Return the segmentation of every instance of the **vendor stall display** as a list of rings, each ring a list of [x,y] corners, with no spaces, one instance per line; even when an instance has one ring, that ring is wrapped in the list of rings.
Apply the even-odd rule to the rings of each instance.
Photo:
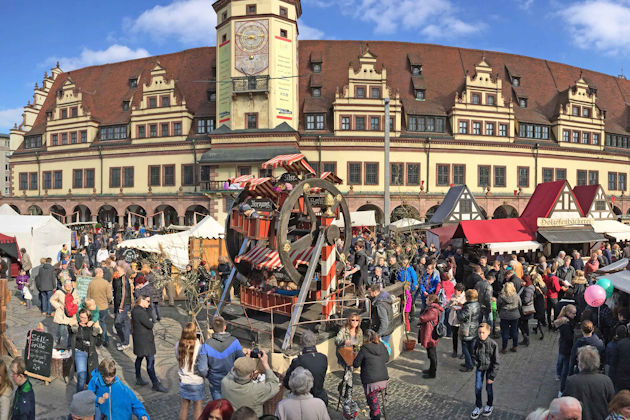
[[[64,244],[71,245],[71,230],[66,227],[51,215],[43,216],[17,215],[0,215],[0,233],[16,238],[18,247],[26,249],[32,261],[38,261],[42,258],[50,257],[55,258]]]

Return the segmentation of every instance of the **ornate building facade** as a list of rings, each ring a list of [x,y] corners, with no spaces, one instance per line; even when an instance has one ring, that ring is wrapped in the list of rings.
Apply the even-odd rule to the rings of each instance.
[[[242,174],[269,175],[259,164],[278,154],[301,152],[321,171],[333,171],[344,180],[342,188],[352,210],[373,208],[382,219],[384,182],[390,183],[393,212],[423,218],[432,215],[451,185],[466,184],[488,217],[509,217],[521,212],[538,182],[566,179],[574,186],[601,184],[620,215],[628,213],[628,186],[630,122],[630,81],[545,60],[495,52],[404,42],[300,41],[297,22],[301,14],[300,0],[218,0],[212,5],[217,16],[216,47],[196,48],[175,53],[63,72],[58,66],[45,75],[25,109],[22,121],[11,130],[10,194],[1,198],[22,213],[51,213],[67,222],[92,220],[150,225],[190,224],[202,213],[223,220],[232,195],[224,186],[226,180]],[[389,124],[391,136],[390,179],[384,180],[384,124]],[[390,121],[385,121],[385,100],[389,100]]]

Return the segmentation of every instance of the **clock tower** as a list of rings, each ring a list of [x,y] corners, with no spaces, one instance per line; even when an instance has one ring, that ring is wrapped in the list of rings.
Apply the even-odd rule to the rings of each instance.
[[[297,21],[301,14],[301,0],[218,0],[213,5],[217,18],[216,32],[217,36],[217,104],[216,127],[225,125],[233,129],[272,129],[285,122],[297,131],[298,123],[298,71],[297,40],[298,32]]]

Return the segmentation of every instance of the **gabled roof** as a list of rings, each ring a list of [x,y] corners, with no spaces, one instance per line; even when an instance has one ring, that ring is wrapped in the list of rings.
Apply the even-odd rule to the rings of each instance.
[[[583,214],[581,207],[566,180],[557,181],[542,183],[538,184],[535,190],[520,217],[527,226],[534,231],[537,229],[537,218],[548,218],[566,184],[571,195],[575,201],[578,208],[578,213]]]
[[[469,244],[477,244],[503,242],[511,242],[532,241],[536,239],[536,235],[526,226],[520,218],[507,218],[505,219],[476,220],[460,222],[453,236],[456,238],[466,238]]]
[[[573,192],[582,212],[582,215],[586,217],[590,210],[593,201],[597,195],[600,185],[589,185],[577,186],[573,188]]]
[[[442,202],[430,220],[430,224],[442,224],[449,220],[462,194],[466,191],[474,202],[474,196],[470,191],[466,185],[457,185],[450,188],[447,193]],[[477,212],[479,208],[475,201],[472,206],[472,211]]]

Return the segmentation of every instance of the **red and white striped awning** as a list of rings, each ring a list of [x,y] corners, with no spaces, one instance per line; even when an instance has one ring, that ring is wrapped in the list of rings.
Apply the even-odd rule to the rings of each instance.
[[[273,269],[282,268],[282,266],[278,252],[263,246],[255,246],[246,253],[236,257],[234,262],[239,263],[245,261],[250,263],[254,269],[260,270],[265,269],[271,270]],[[309,247],[309,248],[301,252],[294,251],[289,254],[295,267],[301,264],[308,265],[313,251],[313,247]]]
[[[241,176],[231,179],[228,181],[232,184],[236,184],[240,186],[241,188],[245,186],[246,182],[254,178],[254,176],[250,175],[241,175]]]
[[[257,178],[249,180],[245,185],[245,188],[249,191],[251,195],[257,195],[259,194],[267,197],[274,198],[276,197],[276,193],[273,188],[273,178],[266,177],[264,178]]]
[[[301,152],[296,154],[284,155],[279,155],[273,158],[262,164],[262,169],[269,169],[273,168],[282,167],[290,172],[299,173],[308,173],[315,174],[315,172],[312,168],[306,161],[305,157]]]
[[[329,181],[330,182],[336,184],[340,184],[344,181],[340,178],[338,176],[331,172],[322,172],[320,176],[320,179]]]

